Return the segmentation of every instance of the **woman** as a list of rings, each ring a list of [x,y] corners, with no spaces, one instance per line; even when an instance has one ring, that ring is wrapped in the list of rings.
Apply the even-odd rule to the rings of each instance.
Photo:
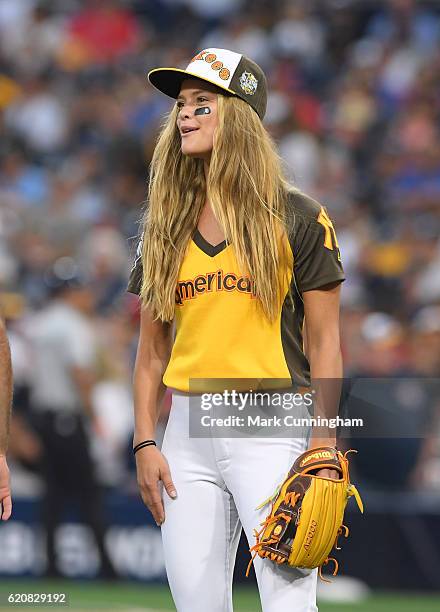
[[[254,510],[274,490],[299,454],[315,446],[335,445],[334,435],[314,429],[305,437],[236,437],[188,435],[188,420],[200,407],[200,393],[234,389],[249,390],[258,380],[260,388],[284,388],[288,384],[300,389],[309,387],[311,380],[342,378],[342,364],[339,342],[339,284],[344,278],[334,229],[324,208],[286,183],[272,142],[262,123],[266,107],[267,85],[261,68],[245,56],[224,49],[208,49],[196,54],[185,70],[166,68],[150,71],[149,80],[156,88],[177,100],[160,134],[152,160],[148,200],[140,242],[128,289],[142,297],[141,329],[134,374],[136,464],[141,495],[162,530],[167,575],[178,612],[232,611],[232,575],[241,526],[245,529],[249,543],[253,545],[253,531],[265,517],[267,509]],[[257,557],[254,566],[264,612],[277,609],[316,610],[316,571],[286,568]],[[161,452],[153,443],[161,400],[167,386],[172,389],[172,406]],[[326,406],[320,403],[317,410],[327,414],[337,411],[337,394],[326,394]],[[303,346],[304,313],[308,358]]]

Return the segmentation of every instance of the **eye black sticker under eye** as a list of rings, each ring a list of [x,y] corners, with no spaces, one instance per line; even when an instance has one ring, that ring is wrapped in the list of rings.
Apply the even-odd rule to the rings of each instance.
[[[196,115],[204,115],[209,114],[211,113],[211,109],[208,107],[199,107],[201,108],[197,108],[194,113]]]

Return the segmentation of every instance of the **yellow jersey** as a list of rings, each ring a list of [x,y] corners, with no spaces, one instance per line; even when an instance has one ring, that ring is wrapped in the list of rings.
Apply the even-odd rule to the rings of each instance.
[[[176,290],[175,335],[170,359],[163,378],[164,385],[185,392],[212,392],[230,388],[239,390],[248,389],[286,388],[291,386],[310,387],[310,366],[304,353],[302,332],[304,316],[302,293],[345,278],[334,228],[326,209],[317,202],[303,194],[291,192],[288,196],[288,216],[292,223],[284,238],[290,258],[288,273],[283,274],[285,297],[275,321],[269,321],[257,304],[254,280],[240,272],[233,246],[225,241],[214,246],[207,242],[197,228],[193,233],[180,268]],[[142,279],[141,243],[138,249],[127,290],[139,295]],[[288,297],[289,284],[292,290],[293,304]]]

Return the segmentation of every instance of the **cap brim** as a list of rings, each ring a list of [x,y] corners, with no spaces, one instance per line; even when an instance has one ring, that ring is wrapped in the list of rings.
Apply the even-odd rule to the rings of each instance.
[[[179,95],[182,83],[186,79],[193,78],[210,83],[218,88],[223,90],[233,95],[237,95],[232,90],[204,77],[198,75],[185,70],[174,68],[159,68],[151,70],[148,74],[148,80],[158,90],[170,97],[176,99]]]

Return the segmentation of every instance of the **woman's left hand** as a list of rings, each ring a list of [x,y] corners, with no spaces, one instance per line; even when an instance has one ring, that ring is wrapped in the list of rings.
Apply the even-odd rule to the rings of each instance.
[[[339,472],[337,470],[326,468],[322,468],[324,469],[319,470],[316,475],[323,478],[330,478],[335,480],[339,480],[340,478]]]
[[[336,448],[336,438],[314,438],[312,437],[309,442],[308,451],[314,448],[323,447],[327,447]],[[340,478],[339,472],[337,470],[329,468],[323,468],[316,473],[317,476],[324,478],[330,478],[335,480],[339,480]]]

